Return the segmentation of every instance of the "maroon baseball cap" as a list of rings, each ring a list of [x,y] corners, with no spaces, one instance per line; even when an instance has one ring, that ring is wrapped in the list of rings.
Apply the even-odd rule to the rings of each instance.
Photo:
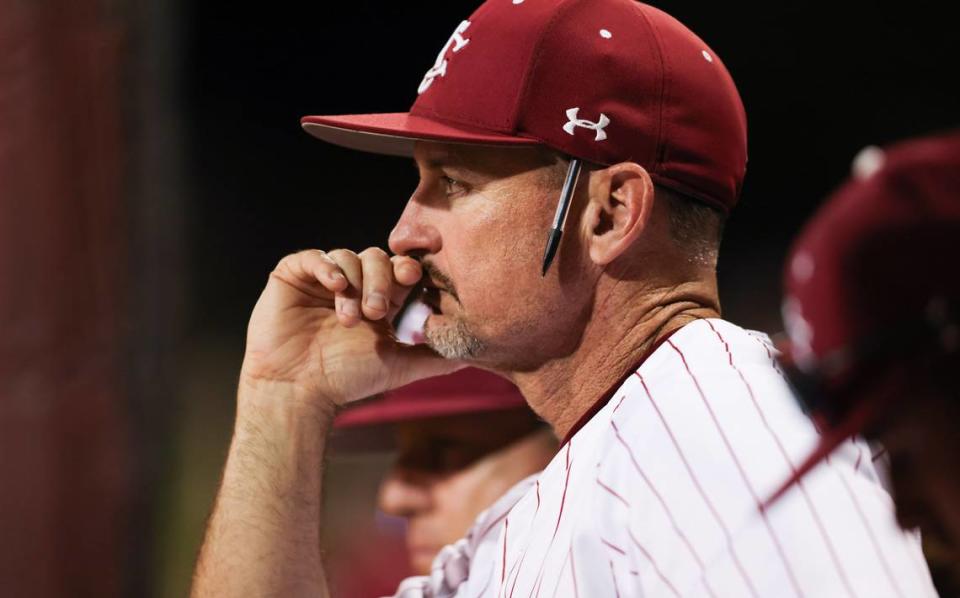
[[[512,383],[494,374],[475,368],[466,368],[455,373],[421,380],[388,392],[383,395],[347,408],[335,420],[336,427],[342,428],[390,423],[452,415],[515,409],[527,407],[524,397]]]
[[[380,114],[303,117],[302,126],[311,134],[330,143],[364,151],[410,157],[416,140],[508,146],[545,146],[570,156],[605,165],[633,160],[646,168],[655,182],[728,211],[737,203],[747,160],[745,112],[734,82],[716,53],[680,22],[656,8],[631,0],[489,0],[459,24],[420,83],[417,98],[409,112]]]
[[[960,344],[957,311],[960,306],[960,282],[956,261],[960,255],[960,130],[945,134],[906,142],[883,150],[873,147],[863,150],[854,163],[854,176],[837,191],[806,226],[793,246],[785,268],[784,317],[788,338],[782,361],[802,403],[818,422],[822,432],[820,444],[795,473],[766,503],[770,504],[848,438],[863,431],[888,405],[911,400],[911,356],[957,352]],[[882,375],[884,384],[871,384]]]

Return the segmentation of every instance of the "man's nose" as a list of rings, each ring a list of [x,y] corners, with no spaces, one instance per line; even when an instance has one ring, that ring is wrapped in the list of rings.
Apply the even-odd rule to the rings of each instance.
[[[387,475],[381,484],[378,497],[378,506],[384,513],[395,516],[408,518],[428,510],[431,505],[429,486],[429,480],[424,475],[406,468],[395,466]]]
[[[430,208],[419,201],[418,197],[419,189],[408,201],[397,223],[389,236],[389,247],[396,255],[421,254],[434,254],[440,251],[442,244],[439,232],[430,218],[431,212]]]

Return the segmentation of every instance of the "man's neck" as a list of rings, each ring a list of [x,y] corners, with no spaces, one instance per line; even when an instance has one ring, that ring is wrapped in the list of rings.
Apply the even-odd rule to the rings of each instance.
[[[514,374],[514,380],[535,412],[549,422],[559,438],[564,438],[580,419],[662,339],[683,326],[697,319],[719,317],[719,306],[713,289],[693,283],[645,294],[642,299],[627,296],[619,298],[612,296],[598,305],[584,331],[579,347],[572,354],[546,363],[535,371]]]

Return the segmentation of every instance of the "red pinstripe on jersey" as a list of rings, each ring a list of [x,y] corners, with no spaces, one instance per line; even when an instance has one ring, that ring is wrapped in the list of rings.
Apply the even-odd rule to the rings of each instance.
[[[764,427],[773,439],[778,451],[783,457],[791,472],[796,474],[796,467],[786,450],[782,442],[771,426],[755,395],[751,386],[742,372],[735,364],[727,342],[711,322],[707,321],[711,329],[724,346],[727,353],[730,357],[729,362],[743,382],[753,405]],[[856,596],[827,531],[819,514],[802,480],[798,484],[799,490],[815,522],[820,536],[823,540],[826,548],[837,571],[839,578],[850,596]],[[753,336],[754,340],[764,349],[771,360],[776,360],[768,347],[762,340]]]
[[[605,539],[601,538],[600,540],[602,544],[603,544],[610,548],[621,555],[626,555],[626,551]]]
[[[626,395],[622,395],[624,396],[621,396],[617,403],[617,404],[613,411],[615,413],[617,412],[626,398]]]
[[[572,439],[568,439],[565,444],[566,448],[564,460],[565,460],[566,474],[558,513],[555,527],[547,550],[538,572],[534,586],[537,595],[539,596],[539,592],[542,584],[544,570],[546,562],[546,557],[549,553],[555,540],[560,527],[561,520],[563,515],[570,478],[571,468],[571,460],[570,455],[572,448]]]
[[[509,512],[505,512],[489,523],[479,535],[479,540],[483,541],[482,540],[500,524],[507,516]]]
[[[466,542],[443,554],[431,577],[412,581],[420,589],[409,597],[445,596],[468,598],[563,596],[778,596],[935,597],[915,536],[902,534],[892,516],[892,504],[879,484],[871,460],[864,457],[859,445],[845,444],[831,462],[814,471],[788,497],[767,511],[759,510],[759,496],[786,477],[817,440],[815,429],[797,406],[776,367],[768,340],[717,319],[687,324],[596,403],[538,479],[526,482],[526,495],[510,495],[484,515]],[[469,563],[469,574],[464,578],[463,563]]]
[[[913,551],[906,551],[908,557],[914,565],[914,573],[916,580],[921,581],[926,574],[927,566],[922,553],[917,553]],[[894,505],[890,496],[883,492],[874,492],[870,494],[873,499],[881,504],[880,508],[884,510],[889,510],[894,509]],[[919,539],[919,531],[914,532]]]
[[[881,448],[873,455],[872,459],[873,463],[882,458],[886,455],[886,450],[885,448]]]
[[[672,431],[652,396],[642,376],[637,372],[638,377],[646,395],[661,421],[689,475],[692,482],[724,534],[728,548],[739,572],[750,590],[752,595],[756,596],[757,592],[747,574],[735,551],[731,534],[715,506],[699,482]]]
[[[870,539],[870,542],[874,549],[885,573],[891,585],[895,590],[898,597],[904,595],[896,578],[891,571],[890,566],[876,537],[869,521],[866,517],[862,507],[856,495],[851,488],[845,476],[841,472],[836,472],[838,478],[844,487],[847,494],[855,506],[855,509]]]
[[[617,578],[614,566],[613,561],[608,561],[609,563],[613,586],[615,593],[616,598],[620,598],[621,595],[618,587]]]
[[[555,598],[562,582],[564,573],[566,572],[566,568],[571,564],[572,546],[568,551],[557,577],[557,582],[555,586],[554,590],[551,596]]]
[[[507,542],[509,527],[509,518],[505,518],[504,521],[503,544],[502,569],[501,583],[505,580],[506,570],[506,558]]]
[[[858,444],[857,446],[858,452],[858,456],[854,466],[854,471],[859,471],[860,464],[862,460],[863,456],[863,451],[862,446]]]
[[[519,575],[514,575],[513,574],[522,570],[523,564],[527,555],[527,548],[525,548],[520,559],[511,570],[507,577],[508,582],[512,574],[514,579],[512,580],[509,597],[512,598],[516,588],[516,584],[519,578]],[[534,513],[534,519],[539,512],[540,506],[540,483],[538,479],[535,483],[537,503]]]
[[[682,351],[671,341],[667,341],[671,348],[678,353],[686,371],[689,375],[710,416],[710,418],[721,438],[740,475],[741,480],[747,488],[754,500],[759,510],[762,503],[755,489],[751,483],[725,432],[719,422],[712,406],[705,394],[697,378],[692,371]],[[789,579],[795,592],[802,596],[799,584],[777,536],[774,532],[765,511],[760,510],[761,516],[788,574]],[[751,580],[742,569],[742,565],[737,558],[735,561],[746,579],[752,591],[756,596],[756,591]],[[732,354],[729,361],[732,365]]]
[[[681,329],[677,329],[669,332],[655,341],[642,355],[637,361],[634,367],[626,371],[620,379],[615,383],[575,422],[562,441],[561,445],[565,444],[589,421],[605,406],[623,385],[626,380],[630,378],[636,369],[652,354],[675,334]],[[618,403],[617,408],[627,396],[623,395]]]
[[[634,468],[641,478],[657,499],[669,520],[674,530],[689,550],[691,555],[700,567],[702,573],[705,569],[704,564],[700,557],[687,537],[680,528],[674,515],[663,498],[641,468],[638,461],[629,445],[625,441],[615,423],[611,420],[610,424],[614,431],[617,439],[627,452]]]
[[[627,533],[635,547],[637,548],[650,564],[654,571],[665,586],[670,590],[672,594],[679,597],[679,593],[673,585],[660,569],[656,562],[650,554],[640,543],[628,527]]]
[[[572,447],[572,442],[568,441],[565,459],[566,461],[566,475],[561,498],[560,506],[557,517],[556,525],[554,529],[553,536],[554,540],[559,529],[560,524],[564,511],[564,507],[566,502],[567,492],[569,487],[570,475],[571,471],[570,454]]]
[[[628,508],[630,507],[629,502],[618,493],[610,487],[603,483],[598,477],[596,481],[602,488],[621,502]]]

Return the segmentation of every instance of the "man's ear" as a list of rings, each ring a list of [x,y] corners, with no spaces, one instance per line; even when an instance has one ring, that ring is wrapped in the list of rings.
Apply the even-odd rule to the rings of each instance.
[[[598,265],[605,266],[627,251],[649,224],[653,211],[654,201],[654,186],[648,172],[637,163],[627,162],[591,172],[588,194],[589,198],[583,221],[591,260]]]

